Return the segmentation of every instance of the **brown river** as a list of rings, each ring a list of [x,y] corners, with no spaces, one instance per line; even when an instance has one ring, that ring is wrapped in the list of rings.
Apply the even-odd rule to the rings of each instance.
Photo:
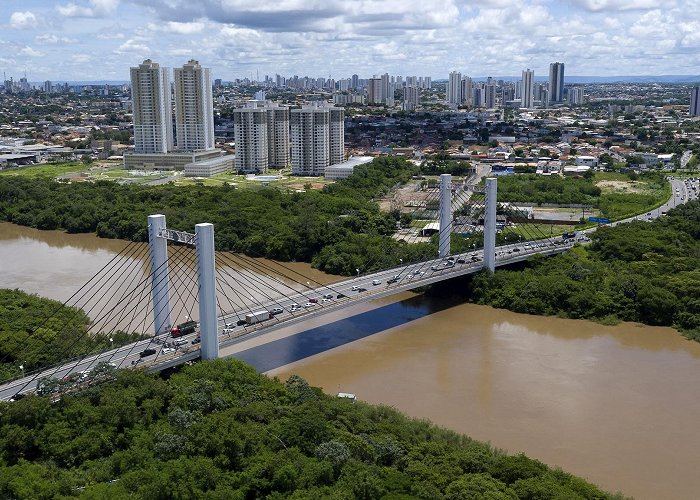
[[[642,499],[696,499],[700,490],[700,383],[700,344],[687,341],[672,329],[626,324],[611,327],[583,321],[536,317],[462,303],[434,312],[421,297],[413,297],[411,308],[429,311],[415,319],[267,372],[283,379],[295,372],[330,393],[352,392],[365,401],[390,405],[409,415],[424,418],[511,452],[521,452],[591,480],[605,489]],[[92,236],[38,231],[0,223],[0,285],[65,300],[127,244],[120,241],[102,240]],[[321,282],[330,279],[302,264],[293,264],[295,270]],[[395,310],[384,301],[368,306],[358,306],[356,313],[376,307],[374,314]],[[403,294],[398,298],[405,301],[411,294]]]

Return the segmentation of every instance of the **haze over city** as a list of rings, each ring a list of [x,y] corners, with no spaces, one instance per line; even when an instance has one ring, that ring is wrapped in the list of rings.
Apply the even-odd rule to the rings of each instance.
[[[700,12],[692,0],[569,0],[560,2],[544,0],[425,1],[421,2],[378,1],[342,2],[335,0],[290,0],[282,2],[239,0],[5,0],[0,7],[0,22],[4,35],[0,45],[0,65],[8,77],[26,74],[29,80],[127,80],[128,67],[150,57],[169,67],[193,57],[214,71],[216,77],[225,79],[262,77],[266,74],[304,74],[340,78],[356,73],[366,76],[382,73],[427,75],[444,79],[453,68],[475,76],[514,76],[527,67],[544,76],[550,61],[567,61],[567,75],[697,75],[696,55],[700,47]]]

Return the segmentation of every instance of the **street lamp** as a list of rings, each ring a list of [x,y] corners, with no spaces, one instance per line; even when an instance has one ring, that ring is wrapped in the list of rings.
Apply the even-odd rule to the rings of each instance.
[[[358,268],[356,268],[357,275],[358,279],[360,274],[360,269]]]
[[[114,348],[113,347],[113,337],[110,336],[109,340],[110,342],[110,349]]]
[[[22,377],[26,376],[25,375],[24,369],[24,365],[20,363],[19,368],[22,372]]]

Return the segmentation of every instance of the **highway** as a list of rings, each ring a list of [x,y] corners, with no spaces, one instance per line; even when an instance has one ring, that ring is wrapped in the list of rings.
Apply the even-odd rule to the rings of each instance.
[[[357,276],[335,283],[313,288],[288,296],[280,296],[270,302],[251,306],[219,318],[219,339],[221,348],[297,323],[362,302],[383,297],[455,277],[474,273],[483,269],[483,251],[480,250],[394,268],[374,273]],[[0,386],[0,399],[8,400],[18,393],[34,392],[38,380],[43,377],[63,378],[78,372],[87,373],[100,362],[111,362],[118,368],[142,366],[151,371],[157,371],[199,358],[199,346],[192,342],[199,334],[194,333],[175,339],[162,335],[149,338],[96,355],[66,363],[57,368],[45,370],[39,374],[33,373],[11,382]],[[551,241],[547,239],[499,246],[496,253],[496,266],[503,266],[525,260],[534,254],[551,255],[567,251],[575,242],[586,243],[589,238],[584,234],[575,239]],[[688,182],[672,179],[672,197],[662,206],[644,214],[608,224],[612,226],[635,220],[652,220],[680,203],[698,198],[698,181]],[[246,314],[265,309],[271,311],[276,308],[281,311],[266,321],[252,325],[240,325]],[[154,349],[156,353],[141,357],[144,349]],[[590,233],[597,228],[591,228],[581,233]]]

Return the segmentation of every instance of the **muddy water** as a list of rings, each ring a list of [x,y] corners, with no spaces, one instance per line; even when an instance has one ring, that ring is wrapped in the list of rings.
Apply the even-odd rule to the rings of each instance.
[[[261,369],[284,378],[295,372],[329,392],[353,392],[366,401],[392,405],[412,416],[422,417],[513,452],[522,452],[580,475],[604,487],[643,499],[695,499],[700,488],[700,432],[696,432],[700,416],[700,344],[685,341],[673,330],[624,324],[610,328],[587,322],[527,316],[468,304],[447,304],[404,294],[398,304],[386,299],[381,303],[355,307],[356,317],[344,319],[339,314],[313,321],[314,332],[281,337],[270,347],[250,345],[239,355]],[[38,231],[0,223],[0,287],[17,288],[64,301],[128,244],[91,236]],[[289,264],[279,270],[276,279],[292,288],[303,287],[303,280],[295,271],[321,283],[335,280],[302,264]],[[173,275],[191,267],[191,257],[178,253]],[[144,273],[148,270],[143,258],[133,257],[131,262]],[[232,274],[239,264],[229,260],[218,265]],[[259,266],[275,264],[260,260]]]
[[[295,372],[330,393],[352,392],[365,401],[391,405],[411,416],[429,418],[434,422],[513,452],[521,452],[585,477],[609,491],[619,491],[644,499],[696,499],[700,490],[700,434],[697,430],[700,414],[700,344],[685,340],[672,330],[627,324],[610,327],[587,322],[528,316],[464,303],[268,372],[283,379]]]
[[[85,234],[72,235],[57,231],[41,231],[0,222],[0,288],[17,288],[83,308],[93,321],[93,332],[120,329],[152,334],[153,316],[150,302],[149,253],[147,244],[136,244],[120,240],[108,240]],[[274,288],[287,294],[335,281],[340,278],[317,271],[304,263],[290,263],[280,264],[264,259],[254,259],[223,253],[217,257],[217,297],[219,314],[242,309],[253,309],[276,298]],[[186,247],[169,246],[169,267],[172,315],[171,319],[175,324],[199,316],[196,301],[196,268],[194,251]]]

